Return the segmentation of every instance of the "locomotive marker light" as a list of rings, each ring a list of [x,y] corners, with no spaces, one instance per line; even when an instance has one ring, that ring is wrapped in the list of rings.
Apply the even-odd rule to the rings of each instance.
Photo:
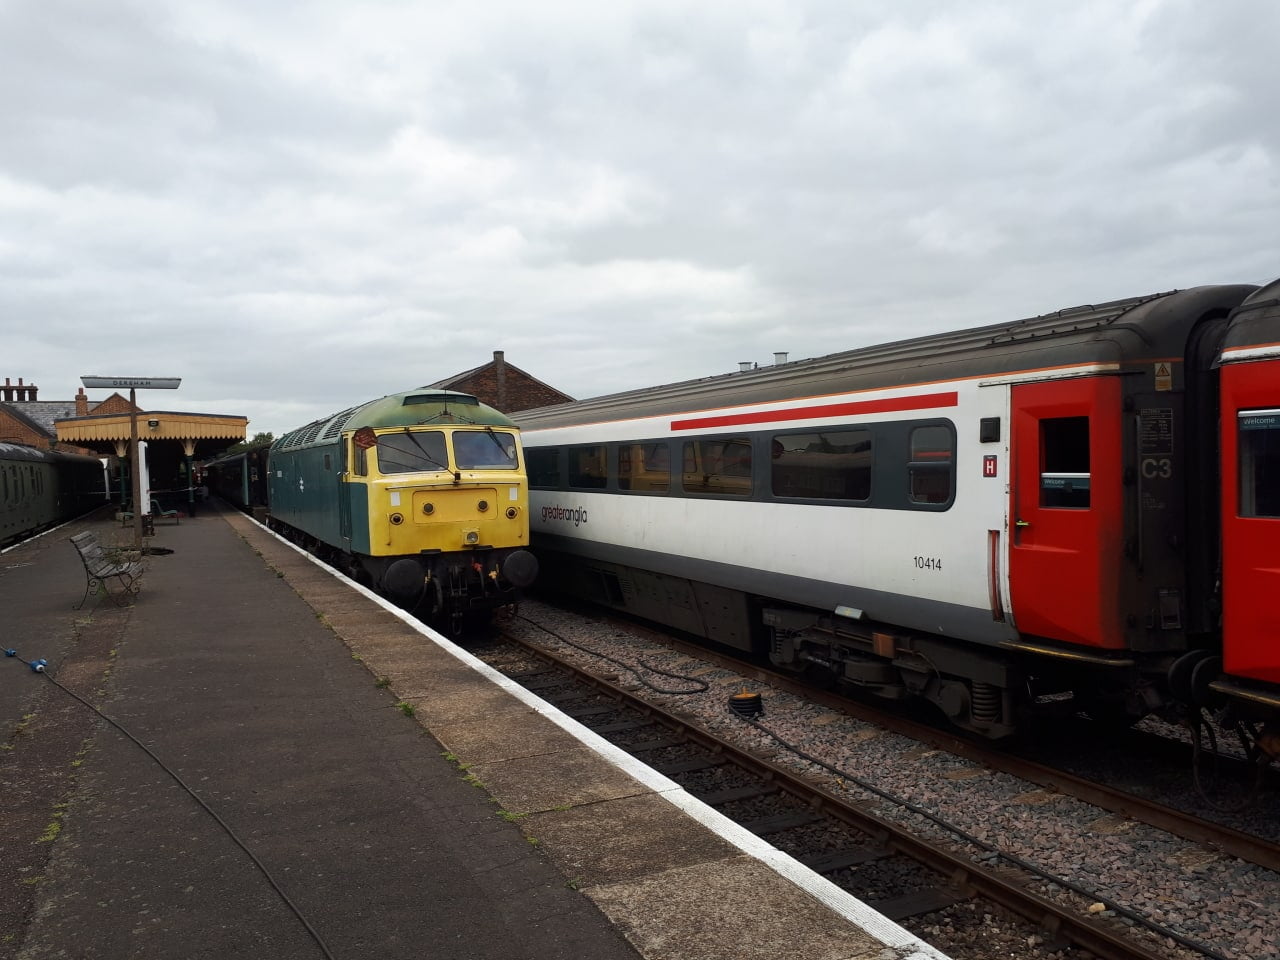
[[[130,457],[134,536],[134,548],[142,555],[143,505],[141,501],[141,472],[139,468],[139,444],[136,395],[137,389],[177,389],[181,382],[181,378],[81,376],[83,387],[92,388],[119,389],[128,387],[130,406]]]

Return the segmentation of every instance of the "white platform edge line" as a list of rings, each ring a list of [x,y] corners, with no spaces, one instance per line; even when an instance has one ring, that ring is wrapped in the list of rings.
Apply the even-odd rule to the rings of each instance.
[[[461,648],[447,638],[366,587],[348,577],[245,514],[237,514],[389,612],[442,649],[548,719],[727,842],[767,866],[842,917],[893,949],[914,951],[901,960],[952,960],[938,950],[787,854],[779,850],[694,797],[675,782],[632,757],[559,710]]]

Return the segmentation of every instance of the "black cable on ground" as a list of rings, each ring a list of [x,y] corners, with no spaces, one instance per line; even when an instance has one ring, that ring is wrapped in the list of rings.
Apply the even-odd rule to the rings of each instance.
[[[1219,756],[1217,737],[1213,729],[1213,724],[1203,708],[1197,708],[1195,712],[1184,718],[1184,724],[1189,729],[1192,740],[1192,775],[1197,792],[1205,803],[1216,810],[1229,813],[1238,812],[1253,804],[1261,794],[1268,760],[1257,747],[1251,747],[1241,721],[1236,720],[1235,732],[1247,757],[1254,766],[1254,780],[1247,794],[1235,803],[1225,803],[1212,798],[1201,774],[1202,756],[1208,755],[1210,764],[1216,766]],[[1209,749],[1205,750],[1201,739],[1207,735]]]
[[[956,837],[1028,872],[1044,881],[1059,885],[1081,896],[1104,904],[1116,913],[1155,934],[1169,939],[1212,960],[1229,960],[1225,956],[1205,945],[1190,939],[1104,897],[1073,882],[1047,872],[1041,868],[1012,854],[1005,852],[931,812],[805,752],[755,720],[738,715],[741,719],[768,736],[792,754],[854,784],[862,789],[926,819]]]
[[[261,873],[286,906],[296,917],[328,960],[337,960],[320,935],[272,875],[266,866],[238,836],[228,824],[173,770],[150,749],[121,724],[103,712],[93,704],[59,682],[47,671],[47,661],[42,659],[28,662],[17,655],[15,650],[6,650],[4,655],[27,665],[34,672],[43,674],[48,681],[100,717],[138,747],[166,773],[205,811],[216,821],[226,834],[246,855]]]
[[[685,681],[694,685],[694,689],[686,690],[676,690],[659,687],[646,680],[635,667],[610,655],[596,651],[574,641],[568,639],[551,629],[522,615],[517,615],[518,619],[522,620],[542,630],[557,640],[594,657],[608,661],[632,673],[640,684],[657,693],[668,695],[690,695],[707,692],[711,686],[706,682],[696,678],[667,671],[640,660],[640,665],[650,672],[675,679]]]

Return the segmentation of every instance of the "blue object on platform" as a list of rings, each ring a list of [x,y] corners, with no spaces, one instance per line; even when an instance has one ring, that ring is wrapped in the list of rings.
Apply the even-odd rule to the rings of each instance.
[[[33,672],[44,672],[47,665],[47,659],[38,659],[30,662],[29,665]]]

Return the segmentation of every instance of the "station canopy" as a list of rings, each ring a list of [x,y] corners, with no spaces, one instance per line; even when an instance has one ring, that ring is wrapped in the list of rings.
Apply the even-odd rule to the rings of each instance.
[[[153,411],[136,413],[138,438],[154,449],[180,445],[184,457],[203,460],[216,456],[231,446],[245,440],[248,421],[246,417],[167,411]],[[54,425],[58,441],[123,458],[127,457],[131,433],[130,414],[126,412],[90,415],[56,420]]]

